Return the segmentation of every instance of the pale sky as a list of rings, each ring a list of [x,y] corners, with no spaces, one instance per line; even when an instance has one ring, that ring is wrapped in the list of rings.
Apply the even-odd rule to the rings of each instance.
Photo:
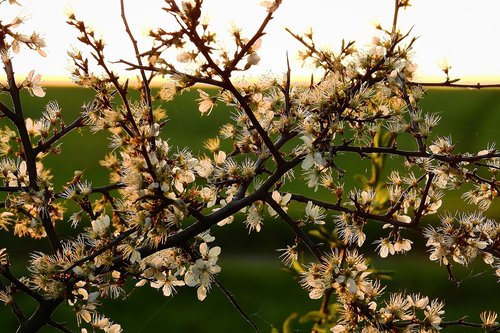
[[[420,37],[415,45],[415,61],[418,65],[418,78],[427,81],[444,79],[437,65],[445,59],[452,65],[452,77],[461,77],[463,82],[475,83],[500,82],[500,43],[496,34],[500,29],[500,0],[412,0],[412,6],[400,13],[400,27],[404,31],[413,26],[413,36]],[[300,63],[295,61],[300,44],[284,31],[285,26],[298,33],[302,33],[312,26],[317,44],[338,49],[341,39],[356,40],[359,46],[366,45],[375,33],[373,23],[378,22],[389,29],[392,19],[393,0],[285,0],[269,26],[260,51],[261,62],[250,70],[247,75],[255,76],[271,72],[280,76],[286,69],[286,50],[292,61],[292,72],[299,76],[307,76],[310,70],[300,68]],[[19,30],[28,34],[35,29],[46,39],[48,56],[44,58],[23,48],[21,54],[14,57],[15,70],[21,79],[32,69],[43,75],[44,82],[48,84],[50,80],[67,78],[69,64],[66,52],[71,46],[85,50],[76,40],[76,32],[65,23],[65,11],[71,9],[103,36],[107,46],[108,60],[133,59],[131,46],[126,37],[120,16],[119,0],[18,0],[24,7],[2,4],[1,20],[8,22],[18,14],[29,19]],[[243,34],[250,38],[266,14],[265,8],[259,6],[260,0],[205,0],[204,7],[213,26],[212,30],[227,36],[231,24],[243,27]],[[161,10],[164,0],[126,0],[125,2],[132,30],[145,46],[147,41],[143,35],[147,29],[160,26],[168,28],[172,23],[171,17]]]

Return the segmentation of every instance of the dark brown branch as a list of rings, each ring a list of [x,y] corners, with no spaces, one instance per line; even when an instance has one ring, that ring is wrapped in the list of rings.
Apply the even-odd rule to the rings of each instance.
[[[200,77],[185,73],[179,71],[175,69],[169,69],[167,74],[174,74],[187,77],[190,81],[214,86],[221,88],[224,88],[225,86],[223,82],[207,77]],[[134,70],[138,69],[146,70],[152,72],[164,73],[164,69],[152,66],[152,65],[147,66],[134,64],[134,63],[121,59],[118,61],[131,67],[126,70]]]
[[[132,127],[131,131],[126,132],[131,136],[135,136],[140,137],[141,135],[139,128],[133,114],[128,98],[128,80],[123,86],[119,82],[119,77],[114,74],[114,73],[106,64],[104,53],[104,48],[102,41],[94,39],[93,35],[89,34],[84,24],[82,27],[77,27],[78,29],[83,35],[86,41],[84,43],[90,46],[95,52],[93,55],[98,64],[105,72],[107,76],[119,95],[126,112],[127,121]],[[156,180],[155,171],[150,160],[148,150],[146,146],[146,142],[141,141],[139,144],[140,146],[140,151],[145,161],[148,168],[148,171],[154,180]],[[124,130],[127,127],[123,126]],[[145,81],[144,84],[148,84]],[[154,148],[154,145],[150,146]]]
[[[208,230],[216,224],[226,218],[238,212],[242,209],[249,206],[254,202],[258,200],[265,200],[266,194],[273,185],[289,170],[296,166],[301,162],[301,158],[296,158],[289,162],[286,162],[283,166],[279,166],[275,172],[264,182],[260,188],[240,199],[234,200],[222,208],[206,216],[200,215],[197,222],[182,230],[175,234],[168,236],[166,242],[155,248],[147,246],[139,249],[138,250],[143,258],[155,252],[163,249],[181,246],[197,235]]]
[[[289,59],[288,55],[288,51],[286,55],[287,64],[286,81],[284,89],[285,109],[285,113],[286,115],[290,115],[291,111],[290,90],[291,84],[291,71]]]
[[[115,183],[105,186],[99,187],[95,187],[91,188],[91,193],[100,193],[104,194],[108,193],[113,190],[118,189],[125,187],[125,185],[121,183]],[[60,198],[64,197],[63,194],[63,192],[58,192],[60,193],[56,193],[55,196],[56,198]],[[77,188],[77,192],[79,193],[79,191]]]
[[[500,172],[500,166],[496,166],[491,164],[485,163],[481,163],[475,162],[474,164],[478,166],[484,167],[495,170],[499,170]]]
[[[55,230],[55,228],[51,219],[48,213],[43,213],[43,211],[40,215],[41,220],[52,248],[55,251],[53,252],[62,251],[62,246],[61,241]]]
[[[235,196],[236,199],[242,198],[245,194],[248,188],[248,187],[255,178],[258,175],[263,173],[264,172],[263,167],[264,166],[266,161],[268,160],[269,156],[262,156],[264,157],[259,157],[255,164],[255,168],[256,172],[254,176],[245,181],[240,183],[240,187],[236,195]],[[280,149],[284,144],[292,138],[292,136],[288,136],[282,135],[274,144],[276,148],[276,149]],[[238,181],[235,182],[238,183]]]
[[[274,158],[277,164],[279,165],[284,163],[284,159],[279,151],[273,143],[267,133],[262,127],[258,121],[255,115],[246,101],[244,97],[243,97],[232,83],[228,77],[223,79],[227,85],[227,88],[236,98],[250,120],[251,123],[260,136],[266,146],[269,150],[271,154]]]
[[[494,189],[498,191],[500,191],[500,182],[496,180],[489,180],[482,177],[481,177],[474,172],[470,172],[470,171],[465,174],[466,178],[473,179],[477,181],[478,182],[488,184]]]
[[[18,305],[17,302],[13,301],[12,300],[9,304],[10,307],[18,322],[19,323],[25,322],[26,318]]]
[[[9,281],[19,290],[23,292],[32,298],[39,302],[44,300],[44,298],[13,276],[9,269],[5,267],[0,267],[0,274],[6,278]]]
[[[384,215],[380,215],[374,214],[359,210],[350,209],[342,206],[338,204],[334,204],[311,198],[301,195],[293,194],[291,199],[299,202],[306,203],[310,201],[315,205],[322,207],[326,209],[342,212],[349,214],[354,214],[365,219],[369,219],[383,223],[387,223],[399,227],[417,230],[419,229],[418,226],[402,222],[390,217]]]
[[[16,83],[16,82],[12,63],[8,57],[4,63],[4,67],[9,87],[8,92],[12,100],[14,111],[6,114],[6,115],[14,124],[19,134],[23,153],[29,178],[29,187],[35,191],[39,191],[38,179],[36,163],[36,152],[32,145],[31,139],[28,133],[25,121],[20,95],[20,90]],[[42,213],[42,222],[52,248],[54,252],[55,252],[61,249],[61,244],[51,220],[49,216],[44,216]],[[0,36],[0,51],[5,52],[6,48],[4,36]]]
[[[118,78],[110,68],[106,64],[104,53],[104,46],[100,40],[95,39],[94,35],[89,33],[84,25],[76,28],[82,33],[85,40],[84,44],[88,45],[96,52],[92,54],[97,63],[105,72],[109,80],[113,85],[118,93],[125,108],[127,115],[127,119],[132,126],[133,132],[132,134],[139,134],[139,130],[134,118],[132,112],[127,96],[127,89],[125,84],[125,88],[119,83]]]
[[[0,280],[0,290],[4,291],[8,293],[9,293],[12,298],[11,299],[6,305],[8,304],[11,308],[12,312],[16,318],[18,322],[19,323],[23,323],[26,319],[24,314],[18,305],[13,296],[14,296],[14,291],[12,290],[7,290],[7,288]]]
[[[8,118],[13,122],[16,127],[20,137],[27,168],[28,174],[30,181],[30,185],[33,189],[38,190],[36,164],[36,157],[33,151],[30,138],[26,127],[20,95],[20,90],[15,79],[13,67],[11,60],[7,57],[4,67],[9,87],[8,92],[12,100],[14,112],[5,113]],[[0,51],[6,51],[6,47],[4,37],[0,38]]]
[[[0,102],[0,114],[2,114],[8,117],[9,118],[13,117],[15,114],[14,112],[3,103]]]
[[[267,15],[258,29],[254,35],[245,45],[224,70],[225,73],[229,76],[234,69],[241,60],[247,53],[259,38],[264,35],[264,30],[268,24],[273,18],[274,11],[270,11]]]
[[[374,147],[368,146],[364,147],[360,146],[339,145],[337,146],[332,146],[330,149],[334,154],[338,152],[354,152],[363,155],[371,153],[381,153],[391,155],[396,155],[409,158],[413,157],[432,158],[446,163],[455,164],[462,162],[473,162],[496,157],[500,157],[500,152],[495,151],[493,152],[481,155],[472,155],[456,154],[454,155],[434,154],[423,151],[409,151],[397,149],[396,147]]]
[[[44,326],[52,321],[51,317],[56,308],[62,303],[63,299],[52,299],[50,300],[44,300],[39,303],[37,310],[33,313],[31,317],[20,325],[16,333],[30,333],[37,332]]]
[[[55,143],[61,138],[71,131],[80,127],[84,126],[83,116],[80,116],[67,126],[64,126],[59,132],[55,133],[52,137],[45,141],[39,141],[39,142],[38,146],[33,149],[35,155],[37,155],[41,152],[43,152],[47,150]]]
[[[420,205],[415,213],[415,217],[413,221],[410,223],[414,224],[418,224],[423,214],[423,212],[427,205],[425,204],[431,186],[434,178],[434,174],[433,173],[429,173],[428,175],[428,179],[423,193],[421,197]]]
[[[94,187],[91,189],[91,193],[108,193],[112,190],[119,189],[125,187],[125,185],[121,183],[114,183],[116,184],[111,184],[106,186],[100,187]]]

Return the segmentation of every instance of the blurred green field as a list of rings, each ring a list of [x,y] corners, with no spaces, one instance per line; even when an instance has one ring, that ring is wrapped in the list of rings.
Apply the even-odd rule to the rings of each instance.
[[[500,138],[500,90],[472,90],[434,89],[428,91],[421,103],[421,107],[424,112],[438,112],[442,118],[440,125],[434,129],[431,140],[438,136],[446,136],[451,135],[456,146],[455,152],[470,152],[475,153],[486,148],[487,144],[498,142]],[[181,94],[173,101],[160,105],[166,109],[170,120],[163,129],[162,135],[174,149],[189,147],[195,155],[209,153],[203,147],[203,141],[217,135],[220,126],[228,121],[232,111],[220,103],[209,116],[201,116],[197,108],[198,93],[194,90]],[[102,133],[92,134],[86,129],[72,132],[63,139],[62,152],[59,156],[50,156],[46,158],[47,165],[53,170],[55,186],[59,187],[72,179],[74,170],[83,170],[87,178],[93,181],[94,186],[106,185],[108,180],[106,170],[97,163],[101,159],[109,152],[107,136]],[[23,104],[27,117],[39,118],[48,101],[57,100],[62,109],[63,118],[67,124],[77,117],[83,103],[91,103],[93,96],[92,91],[78,88],[60,87],[48,87],[45,98],[30,98],[26,92]],[[346,154],[336,160],[340,167],[347,170],[344,181],[348,187],[354,184],[352,180],[355,174],[365,174],[371,168],[369,159],[360,160],[358,154]],[[460,199],[452,196],[447,202],[449,209],[464,208]],[[389,167],[402,164],[402,160],[388,159]],[[0,94],[0,100],[5,100],[6,96]],[[292,183],[290,190],[298,189]],[[403,147],[409,140],[403,140]],[[496,214],[500,213],[500,209],[495,209]]]
[[[220,279],[235,296],[264,332],[269,332],[272,326],[280,327],[288,315],[294,311],[301,313],[319,308],[320,302],[307,299],[306,293],[289,274],[281,269],[275,250],[293,242],[293,235],[280,220],[265,221],[262,233],[249,235],[240,221],[235,221],[231,226],[214,230],[218,245],[222,246]],[[193,288],[181,288],[178,295],[168,299],[146,286],[129,294],[126,301],[108,301],[104,306],[104,312],[121,324],[126,332],[252,332],[250,328],[215,287],[204,302],[197,301]],[[386,260],[374,260],[375,268],[395,270],[393,280],[389,282],[388,291],[401,289],[411,292],[422,291],[432,297],[439,297],[447,302],[446,320],[456,319],[469,313],[476,314],[485,309],[500,311],[498,297],[500,290],[491,272],[483,265],[474,266],[471,270],[457,270],[457,277],[464,282],[457,288],[447,280],[446,270],[437,264],[427,264],[427,254],[416,250],[411,256],[400,256]],[[476,152],[485,148],[487,143],[500,142],[500,90],[461,90],[437,89],[429,91],[422,103],[423,111],[439,112],[442,117],[441,125],[435,131],[436,135],[452,135],[458,151]],[[225,107],[217,107],[209,117],[200,117],[196,104],[197,92],[193,91],[179,96],[176,100],[165,105],[170,119],[162,134],[172,146],[191,147],[194,153],[203,152],[202,143],[205,139],[216,135],[220,125],[226,122],[230,114]],[[72,178],[74,170],[83,170],[95,187],[107,184],[107,172],[96,163],[108,152],[106,136],[82,130],[70,133],[63,142],[61,155],[48,157],[46,162],[53,170],[56,187],[60,187]],[[62,108],[64,121],[69,124],[80,111],[82,102],[91,102],[93,92],[76,88],[48,87],[45,98],[23,98],[23,105],[29,117],[39,118],[47,101],[57,100]],[[345,178],[346,186],[353,186],[352,176],[357,173],[365,173],[370,167],[369,160],[359,162],[358,157],[353,155],[340,158],[340,166],[349,171]],[[14,261],[26,260],[29,251],[40,248],[45,241],[35,242],[23,240],[10,251]],[[7,307],[0,307],[1,332],[15,332],[15,322]],[[474,210],[472,206],[465,205],[458,196],[450,195],[445,203],[448,210]],[[58,318],[75,327],[74,315],[62,307],[57,313]],[[369,255],[376,249],[371,243],[376,237],[369,234],[363,250]],[[13,244],[13,240],[2,231],[0,237],[1,247]],[[491,218],[500,217],[500,206],[498,202],[488,213]],[[287,190],[296,191],[304,189],[302,183],[289,184]],[[319,191],[313,195],[321,197],[327,195]],[[304,326],[297,325],[297,332],[304,331]],[[24,275],[25,270],[22,266],[16,271]],[[472,301],[463,304],[462,297]],[[54,332],[50,328],[42,332]],[[63,223],[60,230],[68,227]],[[477,317],[469,320],[477,321]]]

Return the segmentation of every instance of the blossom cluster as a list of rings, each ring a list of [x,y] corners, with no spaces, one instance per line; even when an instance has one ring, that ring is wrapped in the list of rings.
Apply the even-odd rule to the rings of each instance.
[[[444,304],[437,300],[430,301],[428,297],[417,294],[406,295],[402,293],[395,293],[390,295],[389,299],[382,302],[381,298],[384,292],[384,288],[378,280],[370,278],[372,273],[365,258],[356,252],[343,252],[335,251],[325,256],[322,264],[312,264],[303,274],[302,285],[310,291],[309,296],[313,298],[322,298],[324,294],[333,292],[336,296],[341,307],[331,331],[336,333],[341,332],[376,332],[396,330],[401,331],[436,332],[441,329],[440,324],[444,313],[443,308]]]

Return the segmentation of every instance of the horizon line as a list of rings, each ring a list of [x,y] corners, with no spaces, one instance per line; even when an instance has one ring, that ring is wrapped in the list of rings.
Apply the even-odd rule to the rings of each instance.
[[[51,75],[42,76],[41,87],[79,87],[69,76]],[[469,76],[461,78],[451,78],[451,80],[459,79],[454,83],[465,84],[469,84],[473,85],[478,84],[484,85],[485,84],[500,84],[500,76],[482,76]],[[412,81],[416,83],[443,83],[445,80],[445,76],[427,75],[425,76],[418,76]],[[292,74],[292,81],[298,83],[309,83],[312,78],[309,76],[299,75],[293,76]],[[151,84],[152,87],[160,87],[170,81],[166,78],[164,79],[155,79]],[[250,77],[245,77],[244,81],[247,81],[253,83],[262,78],[262,75],[255,75]],[[120,78],[134,79],[134,76],[126,77],[124,76]],[[5,79],[1,74],[0,81]]]

